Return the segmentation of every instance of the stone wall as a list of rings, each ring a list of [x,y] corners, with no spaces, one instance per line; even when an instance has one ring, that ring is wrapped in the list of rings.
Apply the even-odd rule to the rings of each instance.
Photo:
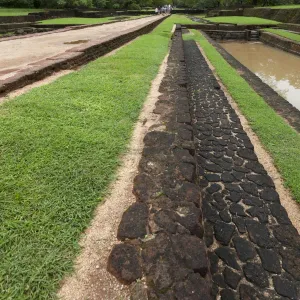
[[[286,23],[284,24],[280,24],[276,27],[280,27],[279,28],[291,31],[298,32],[300,33],[300,24],[294,24]]]
[[[215,30],[206,30],[205,32],[212,38],[216,40],[244,40],[248,39],[248,31],[233,31]]]
[[[290,40],[272,33],[262,31],[260,36],[260,40],[263,42],[268,44],[272,46],[297,55],[300,55],[300,43],[294,42]]]
[[[244,14],[242,15],[249,17],[256,17],[274,20],[279,22],[290,23],[300,24],[300,9],[281,9],[261,8],[247,8],[249,9],[244,9]]]

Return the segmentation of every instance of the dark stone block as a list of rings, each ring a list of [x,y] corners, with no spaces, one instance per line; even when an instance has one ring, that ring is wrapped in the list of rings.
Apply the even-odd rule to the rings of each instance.
[[[176,233],[177,225],[175,222],[175,214],[172,212],[171,211],[162,209],[156,213],[155,212],[154,219],[153,217],[155,223],[161,228],[166,230],[168,232],[173,234]]]
[[[274,190],[276,189],[270,188],[265,188],[260,194],[261,198],[267,201],[274,202],[280,202],[278,193]]]
[[[148,206],[143,203],[134,203],[125,211],[123,215],[120,223],[118,229],[117,237],[121,240],[129,239],[142,238],[147,234],[148,214]]]
[[[236,227],[237,227],[239,232],[241,233],[245,233],[246,231],[245,219],[241,217],[233,217],[232,220],[234,224],[235,222]]]
[[[259,264],[251,263],[247,263],[243,268],[245,276],[246,276],[247,280],[251,282],[259,287],[263,288],[267,288],[269,285],[268,276],[266,272],[264,270]]]
[[[277,293],[282,296],[285,297],[289,297],[287,298],[295,300],[299,299],[298,295],[297,294],[297,290],[295,284],[290,281],[283,279],[282,278],[278,276],[274,276],[273,279],[274,286]]]
[[[254,206],[247,210],[247,213],[251,215],[253,217],[257,217],[261,223],[268,223],[268,219],[269,213],[268,209],[265,207],[260,207]]]
[[[175,139],[175,135],[162,131],[151,131],[147,133],[144,139],[145,148],[146,147],[154,147],[161,148],[163,147],[170,148]]]
[[[236,203],[232,203],[234,204],[231,204],[229,211],[230,209],[230,211],[233,216],[243,216],[243,217],[247,216],[245,212],[244,211],[244,207],[241,205]]]
[[[217,209],[214,208],[208,203],[209,202],[204,200],[203,203],[202,207],[203,211],[203,215],[205,219],[210,221],[214,223],[218,220],[220,220]]]
[[[240,201],[242,197],[242,193],[234,191],[231,191],[229,196],[228,196],[225,198],[231,200],[231,201],[236,203]]]
[[[264,300],[265,298],[257,292],[257,290],[251,286],[246,284],[240,284],[239,291],[240,295],[240,299],[243,300]]]
[[[274,273],[281,273],[281,269],[280,260],[278,253],[273,250],[264,249],[259,247],[258,252],[261,259],[263,268],[268,271]]]
[[[148,175],[144,174],[140,174],[136,176],[134,180],[133,191],[139,201],[144,202],[148,200],[151,196],[155,188],[155,184],[152,179]]]
[[[206,248],[203,241],[198,238],[194,236],[186,235],[176,235],[171,237],[172,247],[176,256],[179,260],[183,262],[186,267],[191,269],[195,272],[200,273],[204,277],[208,270],[208,260],[206,252]]]
[[[279,251],[282,258],[282,267],[297,280],[300,281],[300,253],[299,249],[283,249]]]
[[[210,182],[219,182],[220,180],[220,176],[216,174],[205,174],[205,178]]]
[[[212,194],[219,191],[220,189],[221,191],[221,186],[218,184],[212,184],[208,189],[207,187],[207,192],[211,194]]]
[[[252,243],[245,239],[240,237],[234,237],[233,240],[234,244],[237,254],[240,259],[241,260],[245,262],[250,259],[254,258],[256,254],[255,248],[253,247]]]
[[[172,272],[170,265],[168,263],[159,261],[160,262],[152,266],[149,271],[146,279],[149,285],[154,284],[154,288],[158,290],[158,291],[162,290],[166,290],[171,287],[173,283]]]
[[[267,175],[262,175],[258,174],[260,175],[247,175],[246,177],[251,181],[258,185],[263,186],[275,187],[272,179]]]
[[[228,223],[232,222],[231,221],[231,217],[227,209],[225,209],[219,213],[220,218],[225,222]]]
[[[232,289],[236,289],[242,277],[241,276],[241,275],[231,270],[230,268],[226,267],[223,273],[225,282],[229,285],[228,286],[232,288]]]
[[[291,222],[285,209],[280,203],[273,203],[269,205],[272,214],[276,219],[279,224],[291,224]]]
[[[194,204],[199,205],[200,201],[200,190],[198,186],[193,183],[187,182],[183,182],[181,187],[178,190],[178,200],[190,202],[196,203]]]
[[[213,238],[214,240],[213,233],[214,235],[213,227],[212,223],[206,221],[204,224],[204,233],[205,231],[204,237],[205,243],[207,247],[210,247],[213,243]]]
[[[225,288],[226,286],[224,279],[222,274],[214,274],[212,277],[213,282],[217,284],[220,288]]]
[[[142,277],[142,270],[140,264],[140,260],[139,255],[135,247],[127,244],[119,244],[114,246],[109,256],[107,268],[109,272],[115,276],[118,280],[124,284],[130,284],[136,280]]]
[[[217,255],[213,252],[208,252],[208,256],[210,263],[210,270],[211,274],[215,274],[218,270],[218,265],[219,259]]]
[[[225,172],[221,175],[221,179],[223,182],[230,183],[234,182],[236,180],[234,176],[230,173],[229,172]]]
[[[238,156],[242,157],[243,158],[256,161],[257,159],[257,158],[256,154],[252,150],[244,148],[245,149],[238,150],[237,152]]]
[[[256,243],[257,245],[261,247],[268,248],[273,246],[273,243],[270,237],[270,234],[266,226],[266,225],[258,223],[257,221],[251,220],[246,220],[246,225],[249,236],[252,242]]]
[[[221,173],[222,171],[221,167],[215,164],[205,164],[204,168],[208,171],[210,172]]]
[[[275,238],[285,246],[288,246],[294,248],[300,249],[300,237],[297,231],[293,226],[294,225],[277,225],[279,226],[275,226],[273,231]]]
[[[238,299],[236,297],[236,295],[232,290],[228,289],[223,289],[220,294],[221,296],[221,300],[234,300]]]
[[[229,266],[237,270],[240,270],[240,267],[237,261],[236,256],[233,250],[227,247],[219,247],[215,252],[219,257],[221,259]]]
[[[254,196],[258,196],[258,190],[257,185],[251,182],[247,182],[249,183],[242,183],[241,186],[245,192]]]
[[[225,223],[221,221],[217,221],[217,222],[214,227],[215,235],[216,239],[222,244],[224,245],[228,245],[234,232],[235,228],[235,226],[234,225]]]
[[[243,198],[243,203],[249,206],[256,206],[260,207],[264,205],[263,204],[264,202],[257,197],[253,197],[253,196],[248,195],[244,197],[246,198],[244,200]]]
[[[180,299],[199,300],[199,299],[212,300],[212,295],[211,297],[210,290],[211,292],[210,284],[205,280],[198,274],[194,273],[195,274],[190,274],[186,280],[182,282],[179,282],[174,285],[174,294],[176,299]]]
[[[185,179],[190,182],[192,182],[194,180],[195,174],[195,168],[194,164],[188,163],[180,163],[179,166],[180,172],[184,178]]]

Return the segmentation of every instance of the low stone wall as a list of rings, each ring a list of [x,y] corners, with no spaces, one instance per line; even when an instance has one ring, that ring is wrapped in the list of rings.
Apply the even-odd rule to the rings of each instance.
[[[205,32],[212,38],[216,40],[244,40],[248,39],[248,31],[232,31],[214,30],[206,30]]]
[[[267,32],[262,31],[260,35],[260,39],[261,41],[270,45],[291,53],[298,55],[300,55],[300,43],[295,42],[280,36]]]
[[[287,23],[283,24],[279,24],[278,27],[282,29],[284,29],[290,31],[299,32],[300,34],[300,24],[296,24]]]
[[[244,14],[242,15],[249,17],[256,17],[274,20],[279,22],[290,23],[300,24],[300,9],[281,9],[261,8],[247,8],[249,9],[244,9]]]
[[[262,28],[266,28],[275,27],[274,25],[244,25],[228,24],[211,23],[207,24],[194,24],[184,25],[186,28],[191,29],[204,30],[202,31],[213,30],[234,31],[254,30]]]
[[[0,94],[4,95],[12,91],[42,79],[50,75],[55,72],[66,69],[71,69],[87,63],[121,46],[135,38],[143,34],[149,33],[152,30],[167,17],[159,19],[123,32],[122,34],[104,38],[97,41],[90,42],[84,45],[77,47],[75,47],[65,52],[54,57],[49,58],[39,62],[35,63],[36,67],[31,68],[19,72],[15,75],[4,80],[0,80]]]
[[[27,23],[14,23],[4,24],[0,24],[0,33],[4,33],[12,31],[16,31],[14,30],[18,29],[32,26],[33,23],[25,22]]]

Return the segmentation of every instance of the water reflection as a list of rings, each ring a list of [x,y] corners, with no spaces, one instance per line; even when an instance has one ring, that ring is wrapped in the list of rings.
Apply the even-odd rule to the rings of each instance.
[[[300,57],[266,45],[259,42],[252,43],[234,42],[223,42],[222,46],[231,54],[249,69],[275,90],[295,107],[300,110]]]

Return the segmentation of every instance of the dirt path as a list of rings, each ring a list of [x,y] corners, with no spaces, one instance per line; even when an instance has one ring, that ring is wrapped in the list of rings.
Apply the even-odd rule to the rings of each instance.
[[[19,70],[26,69],[34,66],[30,65],[41,60],[58,55],[72,48],[77,47],[81,44],[72,44],[72,42],[79,41],[83,43],[94,41],[123,32],[134,27],[149,23],[160,17],[156,16],[151,17],[122,22],[86,28],[78,30],[74,30],[27,38],[8,41],[4,41],[0,43],[0,51],[1,55],[0,60],[0,80],[3,80],[16,74]]]

